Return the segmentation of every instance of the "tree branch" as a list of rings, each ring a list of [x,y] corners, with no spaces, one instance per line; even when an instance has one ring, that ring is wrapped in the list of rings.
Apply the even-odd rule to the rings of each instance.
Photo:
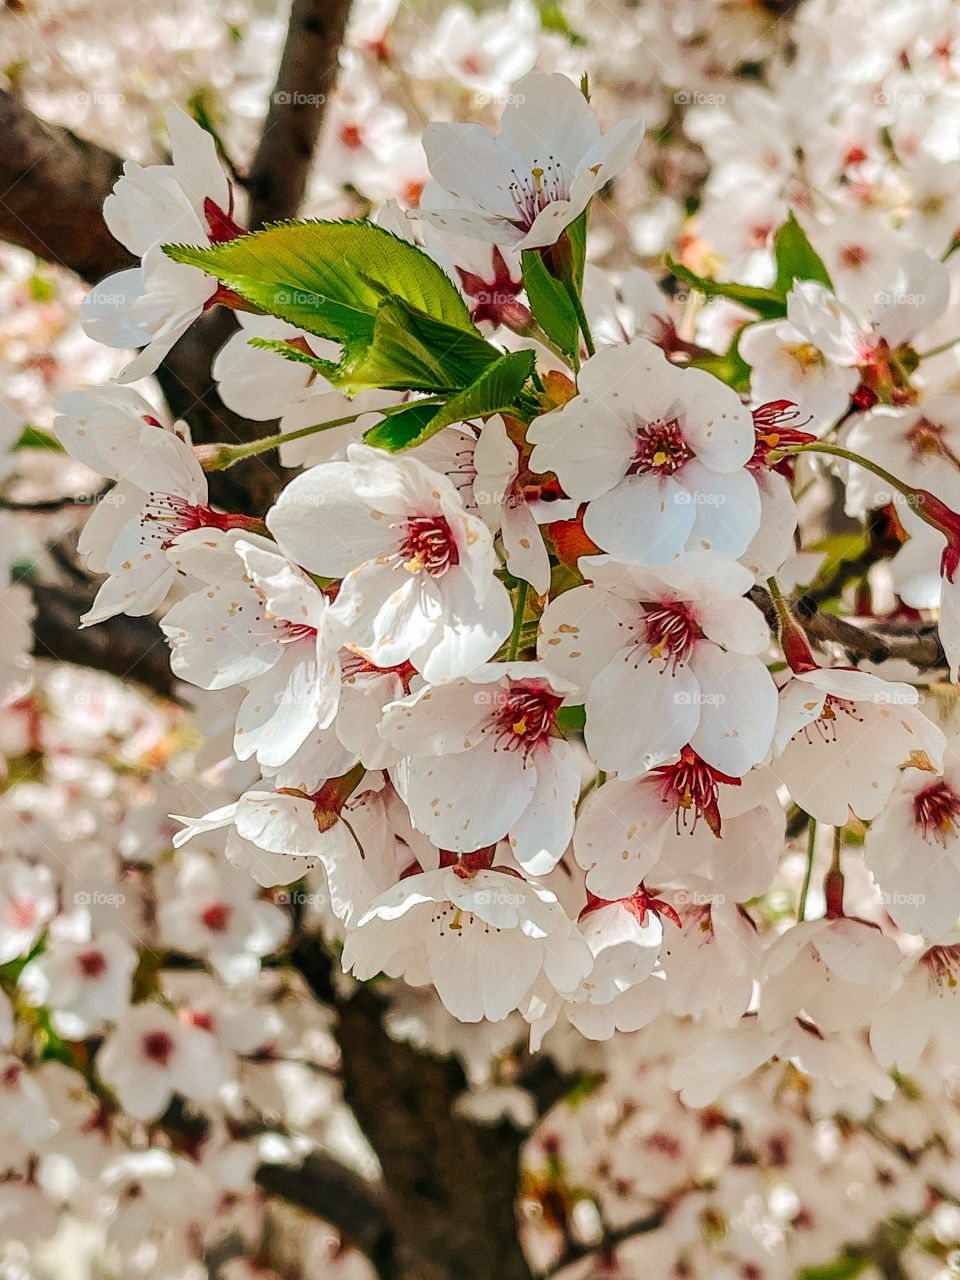
[[[383,1188],[366,1180],[325,1153],[316,1152],[309,1155],[298,1168],[273,1164],[262,1165],[256,1172],[255,1181],[267,1195],[279,1198],[329,1223],[339,1231],[347,1243],[352,1244],[369,1259],[381,1280],[393,1280],[393,1241],[386,1214]]]
[[[294,215],[300,207],[328,99],[337,79],[339,49],[343,38],[351,0],[293,0],[284,51],[257,151],[246,182],[250,197],[249,224],[251,230]]]
[[[851,658],[861,659],[877,664],[894,660],[903,660],[924,670],[947,666],[937,627],[933,624],[902,630],[893,626],[868,629],[848,619],[821,611],[811,596],[790,597],[787,603],[793,615],[808,637],[820,647],[827,643],[839,644]],[[778,627],[776,611],[768,592],[759,585],[749,591],[749,596],[761,610],[775,633]]]
[[[120,158],[96,144],[81,139],[67,129],[41,121],[10,93],[0,90],[0,204],[0,238],[22,246],[42,258],[73,271],[90,284],[117,270],[136,265],[136,259],[111,236],[102,219],[102,202],[123,170]]]
[[[168,647],[157,623],[152,619],[121,615],[95,627],[79,630],[79,616],[89,607],[90,598],[65,589],[28,580],[24,583],[31,590],[37,611],[34,623],[33,656],[85,666],[113,675],[123,680],[138,682],[154,693],[176,700],[177,681],[170,668]]]

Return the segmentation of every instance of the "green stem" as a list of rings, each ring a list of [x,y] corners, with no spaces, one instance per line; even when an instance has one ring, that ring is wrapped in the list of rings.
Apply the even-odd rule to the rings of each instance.
[[[443,397],[434,396],[374,411],[364,410],[345,417],[258,439],[246,444],[238,445],[224,444],[198,447],[210,451],[207,457],[200,455],[204,471],[224,470],[241,460],[277,448],[286,443],[324,431],[354,423],[370,412],[377,412],[387,417],[409,408],[412,403],[428,405],[445,403]]]
[[[513,661],[517,660],[528,590],[528,584],[521,579],[519,583],[513,629],[510,639],[508,651],[508,660]]]
[[[810,444],[785,446],[771,451],[768,457],[773,460],[805,453],[818,453],[838,457],[859,466],[875,475],[902,495],[908,499],[912,511],[933,527],[943,531],[940,524],[923,510],[923,502],[917,500],[917,490],[875,462],[840,446],[819,442]]]
[[[770,576],[767,580],[767,586],[779,620],[782,627],[790,628],[795,625],[778,582],[775,576]]]
[[[513,325],[507,326],[519,336],[534,340],[551,352],[555,357],[561,361],[566,368],[575,369],[570,357],[549,337],[535,318],[531,317],[529,321],[521,325]]]
[[[583,306],[580,294],[573,282],[567,281],[566,285],[568,293],[577,316],[578,323],[583,337],[588,357],[592,357],[595,353],[595,347],[590,328]]]
[[[949,350],[960,343],[960,335],[927,351],[917,353],[917,359],[923,360],[937,355]]]
[[[815,818],[809,818],[808,833],[807,862],[804,879],[799,900],[797,918],[799,922],[804,920],[813,867],[817,824]]]

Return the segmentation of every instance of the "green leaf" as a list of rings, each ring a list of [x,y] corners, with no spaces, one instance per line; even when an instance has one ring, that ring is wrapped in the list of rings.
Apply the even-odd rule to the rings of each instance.
[[[335,376],[338,364],[313,355],[294,345],[290,341],[279,339],[267,339],[260,337],[254,337],[248,340],[248,345],[256,348],[274,351],[292,362],[301,362],[309,365],[328,379]]]
[[[791,210],[785,223],[778,229],[774,241],[774,250],[777,267],[776,289],[785,296],[790,290],[795,279],[817,281],[832,289],[832,282],[824,263],[811,245],[805,233]]]
[[[9,452],[15,452],[25,449],[35,448],[58,452],[64,452],[63,447],[55,437],[47,432],[29,424],[25,424],[19,438],[10,448]]]
[[[573,249],[572,281],[577,291],[578,295],[582,295],[583,281],[586,258],[587,231],[589,215],[589,204],[574,221],[568,225],[565,232]]]
[[[741,304],[753,310],[763,319],[775,319],[786,315],[785,297],[779,290],[717,281],[698,275],[666,254],[666,266],[673,275],[689,284],[708,298],[723,297]]]
[[[421,437],[428,438],[424,433],[437,412],[436,404],[423,405],[415,403],[387,417],[364,434],[364,439],[367,444],[392,452],[397,452],[413,446]]]
[[[538,250],[527,250],[522,252],[522,278],[533,316],[547,335],[565,355],[576,363],[579,345],[579,328],[577,314],[564,285],[548,273]]]
[[[255,233],[206,248],[177,245],[163,246],[169,258],[205,270],[250,304],[314,334],[343,343],[372,337],[375,317],[384,299],[398,299],[452,328],[474,335],[478,333],[458,289],[437,263],[418,248],[381,227],[365,222],[310,221],[281,223]]]
[[[477,333],[455,328],[417,311],[400,299],[387,299],[379,305],[369,339],[354,338],[347,341],[343,358],[330,379],[350,395],[367,388],[420,390],[434,393],[458,391],[473,382],[484,368],[498,360],[501,352]]]
[[[833,1262],[818,1266],[802,1269],[799,1274],[799,1280],[854,1280],[866,1270],[870,1261],[867,1257],[851,1257],[839,1258]]]
[[[741,330],[734,338],[726,352],[720,355],[691,359],[684,367],[693,367],[706,370],[738,392],[747,392],[749,385],[751,368],[739,354],[738,345]]]
[[[394,452],[414,448],[448,425],[476,418],[485,418],[511,409],[532,373],[535,360],[533,351],[521,351],[504,355],[485,368],[471,385],[452,397],[442,407],[414,405],[399,413],[393,414],[366,433],[364,439],[368,444]]]
[[[585,723],[585,707],[581,705],[575,706],[561,706],[556,713],[556,725],[565,733],[584,729]]]

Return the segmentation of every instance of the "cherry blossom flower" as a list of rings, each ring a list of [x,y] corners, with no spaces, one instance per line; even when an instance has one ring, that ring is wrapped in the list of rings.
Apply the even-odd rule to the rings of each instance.
[[[164,552],[182,534],[198,528],[245,527],[252,523],[246,516],[232,517],[215,511],[209,506],[206,479],[188,444],[156,420],[152,406],[130,388],[106,387],[91,391],[71,392],[59,401],[55,429],[63,445],[94,471],[118,482],[100,501],[85,526],[78,546],[92,568],[109,573],[83,623],[88,626],[122,612],[138,616],[152,612],[162,604],[177,573]]]
[[[96,1063],[99,1075],[116,1093],[124,1109],[137,1119],[153,1120],[165,1110],[175,1092],[195,1101],[207,1102],[213,1099],[227,1079],[226,1062],[214,1038],[205,1031],[182,1022],[156,1001],[134,1006],[123,1016],[98,1053]]]
[[[887,912],[900,928],[934,938],[950,932],[960,916],[960,847],[956,841],[960,830],[960,750],[956,739],[949,740],[944,754],[942,776],[935,778],[916,770],[903,770],[888,803],[871,824],[865,840],[866,862],[882,889],[882,901]]]
[[[741,779],[725,776],[701,760],[690,746],[685,746],[676,762],[662,765],[632,781],[611,780],[589,792],[580,808],[573,840],[574,854],[579,865],[586,871],[587,890],[608,901],[630,897],[656,864],[671,828],[682,843],[703,823],[717,840],[721,838],[722,819],[719,801],[721,786],[739,787]],[[697,858],[703,855],[703,843],[697,846]]]
[[[764,956],[759,1013],[762,1026],[775,1030],[804,1011],[824,1031],[834,1031],[852,1025],[864,1003],[873,1008],[890,989],[901,958],[896,943],[873,924],[859,919],[825,917],[818,920],[800,921],[780,936]]]
[[[248,690],[236,714],[235,752],[241,760],[255,754],[261,765],[276,767],[285,763],[316,728],[327,728],[337,711],[340,689],[339,642],[331,639],[328,617],[330,604],[314,582],[265,538],[201,530],[181,536],[167,553],[176,570],[207,584],[171,607],[161,625],[171,645],[171,667],[178,676],[204,688],[216,689],[242,683]]]
[[[432,981],[446,1008],[462,1021],[501,1020],[515,1010],[541,973],[560,994],[574,990],[592,967],[590,950],[549,889],[493,867],[468,873],[456,866],[410,876],[382,895],[368,909],[346,941],[343,957],[344,968],[363,980],[382,970],[416,985]]]
[[[520,249],[542,248],[554,244],[565,229],[582,213],[591,197],[631,160],[639,145],[645,125],[640,117],[624,118],[603,135],[584,95],[565,75],[533,73],[515,84],[514,99],[503,111],[498,137],[476,124],[431,124],[424,132],[423,143],[432,177],[450,197],[446,209],[424,209],[421,216],[443,228]]]
[[[603,557],[580,560],[581,570],[593,578],[592,583],[563,593],[549,604],[541,618],[538,652],[552,667],[586,691],[586,744],[599,767],[630,778],[673,756],[687,743],[704,759],[724,773],[740,776],[765,756],[771,743],[776,715],[776,687],[758,654],[769,645],[769,629],[755,605],[742,597],[753,583],[749,571],[717,555],[701,551],[660,570],[618,564]],[[624,735],[625,720],[633,727]]]
[[[158,914],[161,935],[168,944],[185,952],[198,952],[208,957],[215,970],[228,982],[237,982],[257,974],[260,958],[276,950],[289,934],[289,920],[279,908],[256,897],[254,884],[249,876],[227,865],[218,865],[208,856],[196,852],[179,864],[172,889],[165,895]]]
[[[392,667],[408,660],[430,681],[443,680],[465,674],[490,658],[511,630],[512,616],[509,595],[492,573],[495,561],[491,535],[480,521],[467,514],[451,482],[413,458],[390,459],[368,446],[350,445],[347,460],[313,467],[286,486],[266,520],[283,550],[310,572],[343,578],[331,615],[358,652],[379,667]]]
[[[579,918],[580,929],[593,956],[593,966],[578,990],[565,1004],[566,1015],[573,1026],[590,1039],[607,1040],[617,1031],[634,1031],[652,1021],[663,1009],[665,986],[662,973],[655,972],[663,938],[663,926],[657,909],[659,905],[642,890],[628,898],[611,902],[591,897]]]
[[[39,956],[30,961],[21,972],[18,985],[33,1005],[48,1005],[52,1010],[52,1023],[57,1033],[69,1039],[79,1039],[101,1030],[105,1023],[117,1020],[129,1005],[131,980],[138,961],[137,953],[120,934],[105,932],[85,939],[58,938]]]
[[[878,1061],[885,1067],[907,1072],[914,1071],[928,1042],[935,1038],[954,1056],[960,1049],[960,1024],[954,1014],[960,988],[960,949],[953,939],[947,936],[905,965],[900,981],[892,995],[874,1011],[870,1026],[870,1045]]]
[[[381,731],[406,757],[391,771],[397,790],[409,808],[412,822],[439,847],[466,853],[488,846],[509,835],[513,855],[528,874],[541,876],[553,869],[569,843],[580,786],[580,768],[577,752],[558,729],[556,716],[566,693],[566,686],[539,663],[507,663],[482,666],[469,677],[438,686],[427,686],[386,708]]]
[[[45,925],[55,914],[57,902],[53,877],[48,868],[42,865],[33,866],[19,859],[9,859],[0,864],[0,963],[5,963],[29,952]]]
[[[917,707],[918,691],[910,685],[884,681],[863,671],[818,668],[796,674],[781,688],[779,713],[771,767],[789,790],[795,802],[818,821],[844,826],[851,811],[864,822],[876,817],[888,799],[902,767],[912,767],[929,776],[939,773],[946,740],[942,732]]]
[[[604,347],[580,369],[578,396],[556,411],[534,420],[526,436],[535,445],[530,462],[534,470],[555,472],[569,497],[588,502],[583,529],[603,550],[620,559],[664,565],[679,557],[685,548],[712,550],[735,558],[744,551],[760,524],[760,502],[755,479],[745,468],[754,451],[754,426],[736,394],[703,370],[677,368],[653,345],[639,338],[628,345]]]
[[[166,116],[173,154],[172,165],[143,167],[129,160],[104,207],[104,217],[113,235],[142,260],[141,267],[114,273],[92,290],[83,304],[82,317],[88,335],[109,346],[145,348],[123,369],[119,380],[129,383],[155,371],[177,340],[202,313],[217,292],[217,281],[194,268],[173,262],[162,252],[161,242],[208,244],[242,234],[232,219],[232,192],[222,169],[213,137],[178,109],[170,109]]]
[[[473,453],[477,475],[472,485],[479,515],[493,534],[501,533],[507,566],[514,575],[530,583],[539,596],[546,592],[550,582],[550,563],[532,504],[528,502],[520,483],[522,462],[517,446],[510,438],[502,418],[496,415],[485,422]],[[539,504],[540,512],[545,513],[546,504]]]

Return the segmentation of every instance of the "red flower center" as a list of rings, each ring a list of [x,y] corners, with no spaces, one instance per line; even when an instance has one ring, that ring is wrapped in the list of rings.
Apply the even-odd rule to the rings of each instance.
[[[263,531],[263,522],[239,513],[218,512],[208,506],[190,503],[182,496],[163,493],[151,493],[142,517],[143,525],[142,542],[159,542],[161,550],[166,550],[179,535],[196,529],[209,527],[224,530],[237,528],[257,532]]]
[[[515,169],[511,171],[512,180],[507,186],[517,214],[516,224],[525,231],[531,228],[537,216],[548,204],[569,198],[570,179],[562,165],[551,154],[543,167],[535,160],[528,176],[518,173]]]
[[[145,1034],[141,1042],[143,1055],[148,1061],[164,1066],[168,1064],[175,1047],[172,1037],[165,1031],[158,1030]]]
[[[76,964],[79,971],[84,978],[94,980],[102,976],[107,968],[107,962],[102,952],[94,950],[77,954]]]
[[[540,690],[520,688],[514,691],[497,695],[492,721],[488,727],[496,731],[495,749],[513,751],[522,750],[526,759],[537,745],[552,735],[556,722],[556,713],[562,699],[553,694]]]
[[[702,636],[702,631],[683,604],[670,603],[651,608],[644,614],[642,621],[647,641],[651,647],[650,661],[659,660],[663,663],[661,673],[672,667],[672,674],[676,673],[677,667],[688,659],[692,651],[695,640]]]
[[[696,456],[685,440],[678,420],[674,418],[667,421],[657,420],[637,430],[635,455],[627,474],[646,474],[673,475],[687,462]]]
[[[425,572],[436,578],[443,576],[450,567],[458,565],[458,550],[447,521],[441,516],[416,516],[405,522],[403,540],[401,546],[404,567],[410,572]]]
[[[681,826],[688,828],[688,815],[692,815],[688,830],[693,831],[699,819],[703,819],[716,837],[720,837],[721,821],[718,804],[719,783],[741,786],[741,779],[724,775],[701,759],[689,745],[683,748],[680,760],[675,764],[659,766],[652,771],[661,777],[661,798],[676,807],[676,830],[679,835]]]
[[[799,409],[795,403],[787,400],[765,402],[752,411],[756,440],[754,453],[747,466],[770,467],[769,455],[771,451],[790,445],[812,444],[816,439],[816,435],[798,430]],[[775,469],[783,469],[785,464],[791,465],[792,459],[783,459],[773,465]],[[805,425],[809,418],[799,425]]]
[[[954,946],[937,945],[930,948],[921,958],[920,963],[926,967],[930,975],[939,985],[954,988],[958,985],[958,972],[960,972],[960,947]]]
[[[915,821],[920,828],[924,839],[929,842],[934,841],[945,847],[947,842],[947,837],[955,835],[958,821],[960,817],[960,797],[944,780],[940,779],[919,792],[914,798]]]
[[[846,715],[862,724],[863,718],[857,711],[856,703],[850,700],[838,698],[833,695],[827,695],[823,708],[817,720],[812,723],[823,742],[837,742],[837,725],[840,715]],[[810,742],[809,725],[802,731]]]
[[[205,927],[213,932],[223,932],[228,928],[232,913],[231,907],[225,903],[213,903],[204,910],[201,915],[201,920]]]

